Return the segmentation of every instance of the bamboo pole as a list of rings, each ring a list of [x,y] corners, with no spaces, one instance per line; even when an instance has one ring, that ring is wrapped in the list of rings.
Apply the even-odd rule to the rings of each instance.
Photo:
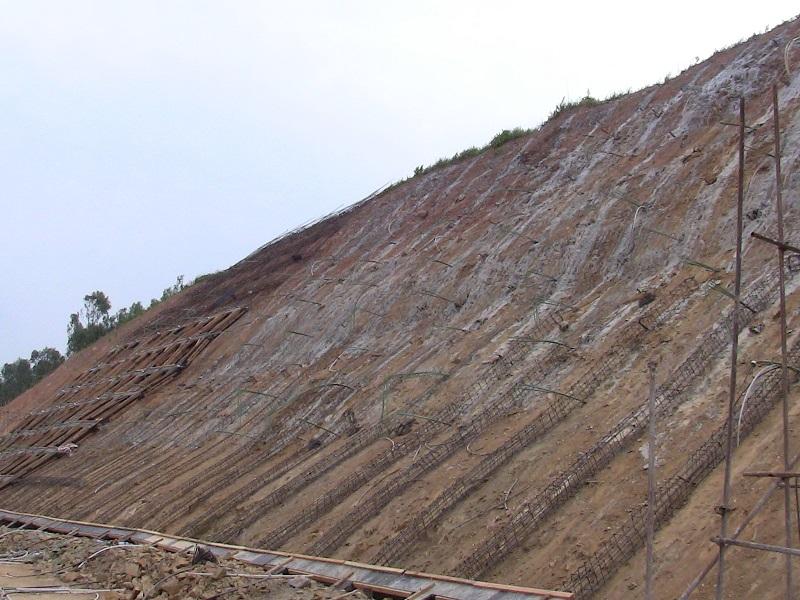
[[[783,247],[784,241],[782,187],[781,174],[781,146],[777,84],[773,84],[772,92],[773,108],[774,143],[774,153],[776,180],[776,202],[778,241],[781,245],[777,247],[779,280],[782,388],[782,410],[783,456],[784,470],[788,472],[790,459],[789,434],[789,408],[788,404],[789,388],[786,306],[784,273],[785,251]],[[792,504],[791,491],[787,484],[784,488],[784,523],[786,546],[791,548],[793,543],[792,536]],[[787,554],[785,559],[786,569],[786,599],[790,600],[793,596],[793,583],[791,555]],[[784,483],[789,483],[788,479],[784,479]]]
[[[780,487],[781,481],[776,478],[732,534],[729,539],[736,539],[764,508],[771,498],[773,493]],[[717,564],[718,560],[717,554],[695,578],[690,584],[678,600],[687,600]],[[800,454],[796,454],[790,463],[793,466],[800,461]]]
[[[722,546],[727,545],[731,545],[758,550],[784,554],[790,558],[793,556],[800,556],[800,549],[759,543],[729,538],[712,537],[712,541]]]
[[[654,540],[655,524],[654,519],[656,495],[656,406],[655,363],[651,361],[648,365],[650,373],[650,386],[648,407],[649,419],[648,466],[648,493],[646,523],[646,561],[645,584],[645,600],[652,600],[653,596],[654,563]]]
[[[740,115],[739,124],[737,218],[736,243],[734,305],[732,316],[732,342],[729,391],[727,418],[725,464],[722,501],[719,511],[721,516],[720,531],[720,538],[727,539],[728,519],[730,510],[733,433],[733,419],[736,397],[736,388],[739,328],[739,311],[741,279],[743,212],[744,178],[744,165],[745,151],[744,147],[745,125],[745,104],[744,97],[739,98],[739,111]],[[720,544],[716,588],[716,600],[722,600],[724,596],[725,570],[725,560],[726,544]]]

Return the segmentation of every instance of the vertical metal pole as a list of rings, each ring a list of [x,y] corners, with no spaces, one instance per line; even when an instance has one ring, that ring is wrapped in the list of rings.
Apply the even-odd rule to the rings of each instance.
[[[656,396],[655,374],[656,366],[654,361],[648,364],[650,375],[650,386],[648,407],[649,419],[648,464],[648,489],[646,535],[646,549],[645,600],[652,600],[653,596],[654,560],[655,505],[656,487]]]
[[[784,250],[783,246],[778,246],[778,260],[780,308],[781,360],[782,380],[783,454],[784,470],[788,471],[789,460],[789,409],[788,404],[789,386],[787,340],[787,328],[784,271]],[[776,200],[778,241],[783,245],[784,239],[782,190],[781,163],[781,150],[777,83],[773,85],[773,95],[774,154],[776,177]],[[790,481],[787,477],[784,481],[784,507],[786,546],[792,548],[792,509]],[[790,600],[793,595],[792,568],[791,556],[786,554],[786,599]]]
[[[800,490],[798,490],[798,484],[800,481],[800,479],[796,478],[794,480],[795,502],[796,512],[798,527],[798,533],[800,537]]]
[[[737,221],[735,271],[734,306],[732,316],[732,343],[729,392],[726,432],[726,446],[722,504],[718,509],[721,515],[720,538],[727,538],[728,518],[730,510],[732,458],[733,420],[736,391],[739,325],[742,249],[744,170],[745,105],[744,98],[740,96],[739,105],[740,120],[739,127]],[[717,574],[716,599],[722,600],[724,596],[725,554],[727,547],[723,544],[719,544],[719,562]]]

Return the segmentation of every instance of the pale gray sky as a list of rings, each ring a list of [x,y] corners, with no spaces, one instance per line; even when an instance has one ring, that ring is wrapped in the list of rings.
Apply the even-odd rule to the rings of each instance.
[[[0,364],[48,344],[64,349],[68,314],[80,307],[83,294],[99,288],[109,294],[114,309],[156,296],[180,274],[191,277],[226,267],[286,229],[357,200],[383,184],[408,176],[415,166],[485,142],[502,128],[537,126],[563,97],[578,98],[588,90],[597,97],[654,83],[723,47],[793,17],[798,7],[791,2],[675,2],[371,1],[265,2],[0,0],[0,271]]]

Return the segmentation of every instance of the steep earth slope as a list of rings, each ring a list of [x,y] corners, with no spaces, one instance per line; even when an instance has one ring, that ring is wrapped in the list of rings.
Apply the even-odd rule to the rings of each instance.
[[[694,576],[717,522],[719,445],[732,303],[724,292],[732,282],[737,153],[736,102],[741,93],[747,99],[746,233],[774,231],[770,86],[780,86],[788,238],[798,231],[796,164],[800,155],[800,73],[784,62],[784,50],[800,32],[800,22],[793,21],[724,51],[662,84],[598,105],[565,110],[528,136],[406,181],[348,209],[267,245],[221,274],[214,274],[71,360],[5,410],[11,432],[3,437],[0,503],[10,509],[146,527],[220,540],[575,591],[581,596],[634,597],[641,582],[641,513],[646,494],[642,434],[646,423],[647,363],[656,361],[662,419],[659,441],[659,597],[674,597]],[[744,364],[776,357],[774,252],[746,239],[742,350]],[[777,466],[776,379],[764,377],[743,414],[741,464]],[[749,570],[731,594],[777,586],[772,557],[746,555]],[[798,324],[797,280],[789,269],[791,327]],[[749,484],[736,487],[744,510],[758,490]],[[743,367],[742,391],[755,373]],[[772,520],[765,518],[758,531],[771,532]]]

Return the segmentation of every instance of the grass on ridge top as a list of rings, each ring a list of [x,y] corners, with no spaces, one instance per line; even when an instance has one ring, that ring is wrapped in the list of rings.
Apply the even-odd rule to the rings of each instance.
[[[412,178],[455,163],[467,158],[474,157],[489,149],[496,149],[513,140],[538,131],[546,123],[568,112],[581,108],[598,106],[625,96],[631,93],[630,91],[615,93],[602,100],[592,97],[587,89],[587,93],[583,98],[573,101],[562,100],[550,114],[545,122],[534,128],[524,128],[518,127],[511,129],[504,129],[494,136],[488,143],[481,147],[474,146],[461,151],[448,158],[442,158],[428,166],[420,165],[414,169]],[[409,179],[405,179],[395,183],[393,187]]]

